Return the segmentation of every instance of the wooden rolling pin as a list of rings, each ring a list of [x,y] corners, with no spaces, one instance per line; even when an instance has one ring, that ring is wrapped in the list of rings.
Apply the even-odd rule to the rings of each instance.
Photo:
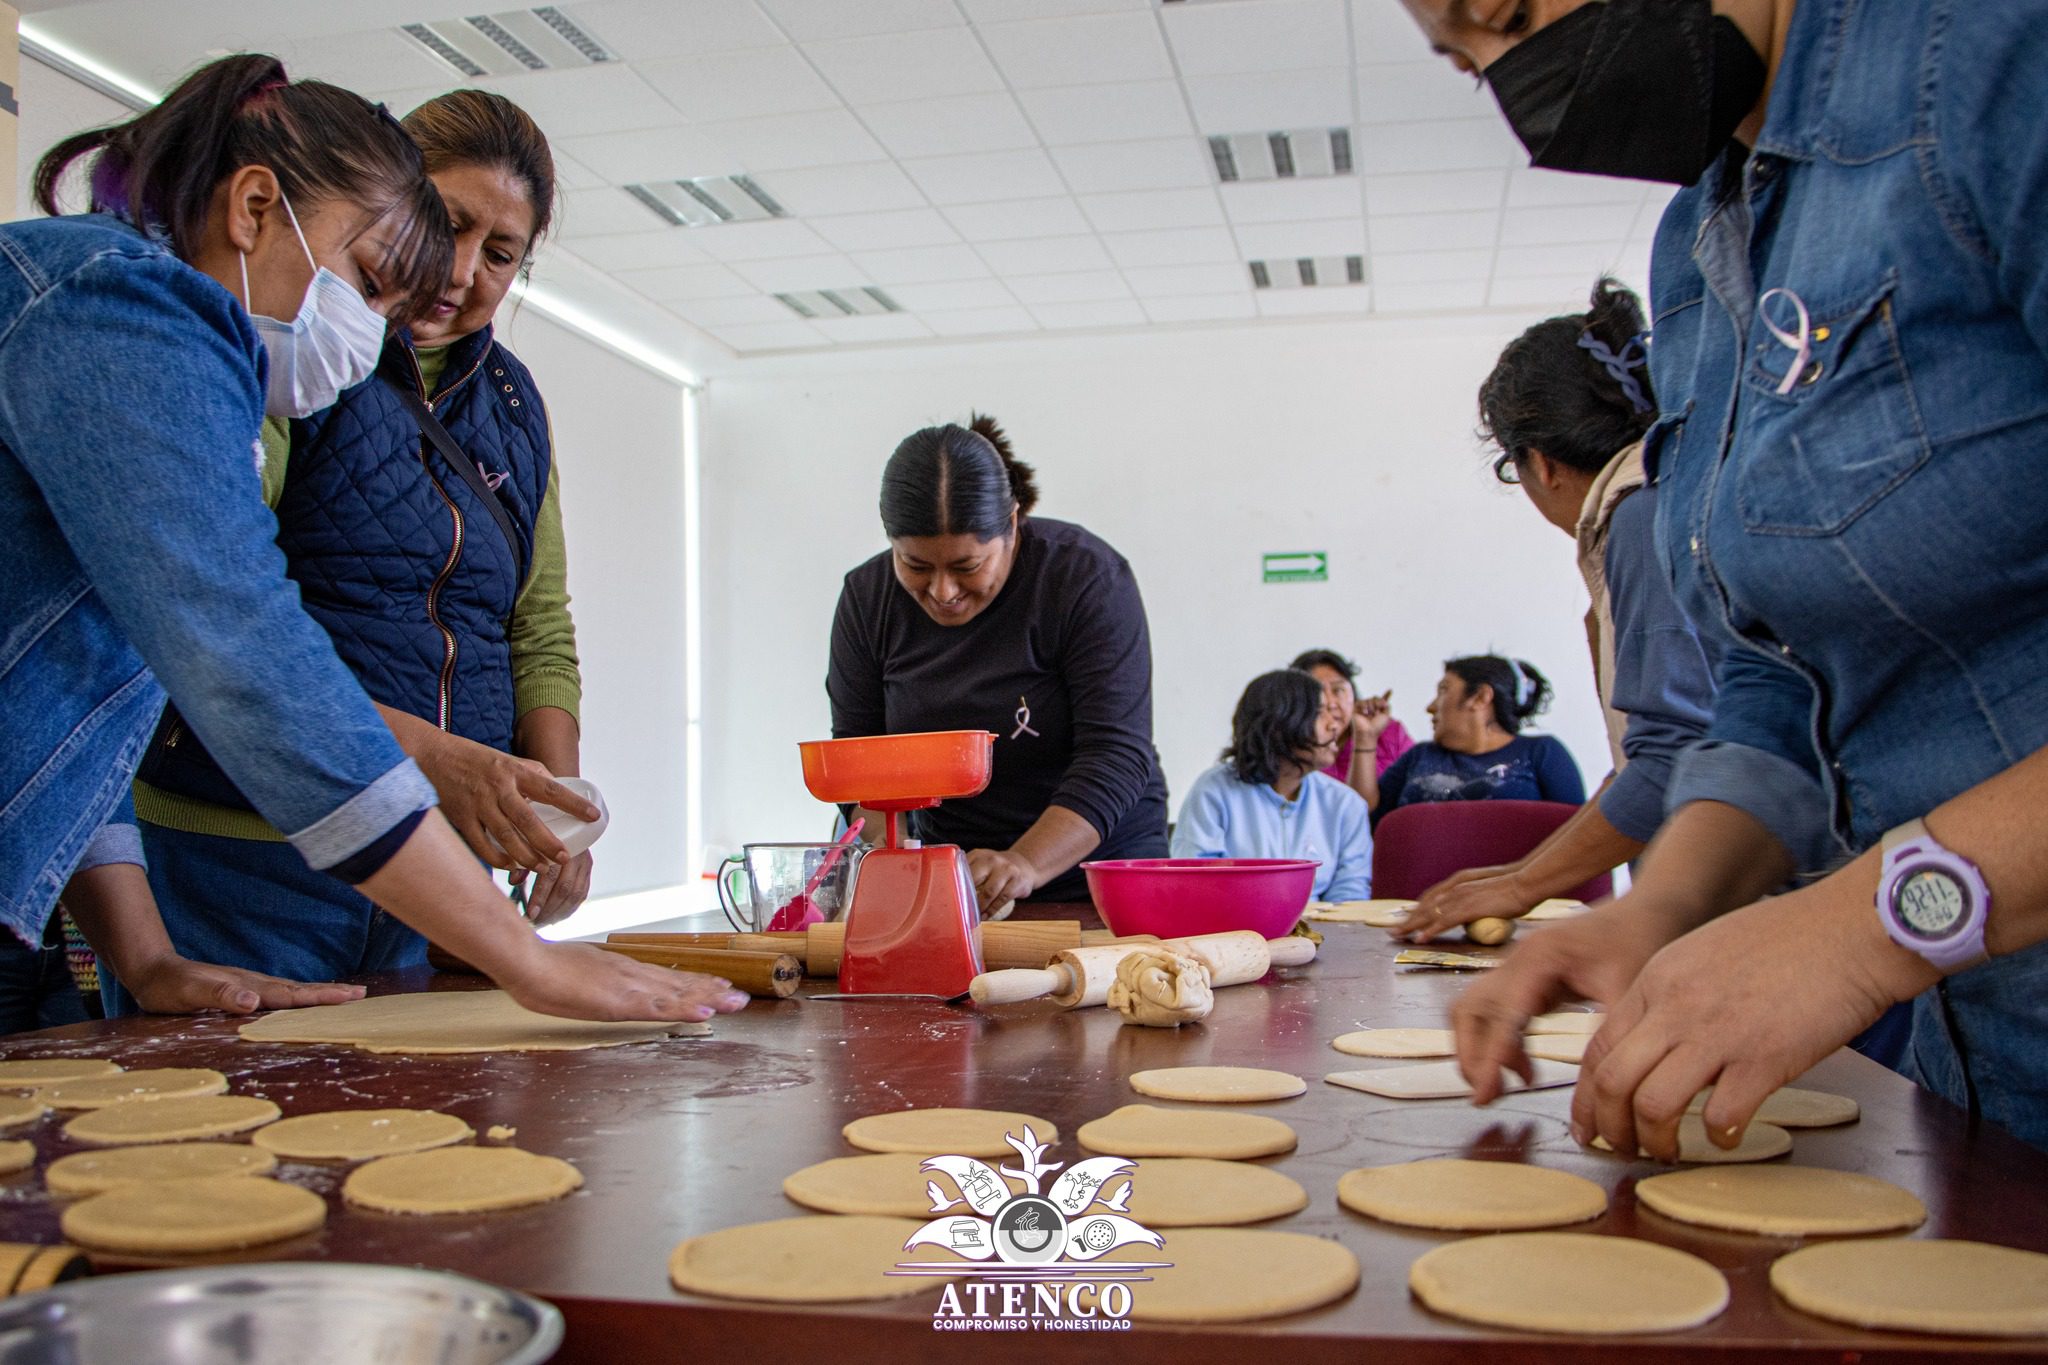
[[[1021,921],[990,923],[980,926],[983,963],[988,968],[1044,968],[1061,949],[1080,947],[1082,934],[1078,921]],[[800,943],[776,943],[777,950],[801,957],[807,976],[837,976],[844,953],[845,927],[844,922],[821,922],[808,926]],[[736,935],[729,946],[743,951],[761,951],[771,948],[767,935]]]
[[[802,964],[793,954],[766,952],[743,952],[686,946],[667,946],[606,942],[601,948],[652,965],[719,976],[731,982],[735,987],[757,998],[787,998],[795,992],[803,976]]]
[[[1062,1008],[1081,1008],[1104,1005],[1119,962],[1134,951],[1143,951],[1148,944],[1115,943],[1061,951],[1045,969],[1015,969],[983,973],[972,981],[969,992],[980,1005],[1014,1003],[1050,996]],[[1274,966],[1300,965],[1313,960],[1317,945],[1297,936],[1267,941],[1252,930],[1160,941],[1158,947],[1194,958],[1210,970],[1212,987],[1256,982]]]

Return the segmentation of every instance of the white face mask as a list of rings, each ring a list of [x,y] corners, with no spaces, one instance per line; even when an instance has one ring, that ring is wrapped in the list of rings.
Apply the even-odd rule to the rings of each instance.
[[[241,256],[244,303],[268,351],[269,363],[265,412],[272,417],[305,417],[332,406],[342,391],[366,380],[377,367],[385,339],[386,322],[353,287],[314,259],[287,199],[281,199],[315,274],[296,317],[290,323],[256,313],[250,308],[246,252]]]

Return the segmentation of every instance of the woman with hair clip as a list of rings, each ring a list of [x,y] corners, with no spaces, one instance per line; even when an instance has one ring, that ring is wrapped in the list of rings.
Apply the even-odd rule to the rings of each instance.
[[[1493,469],[1502,482],[1519,485],[1538,515],[1576,540],[1579,567],[1591,599],[1586,625],[1615,768],[1594,799],[1535,849],[1514,864],[1468,869],[1427,890],[1397,935],[1420,943],[1480,917],[1513,918],[1639,855],[1660,826],[1672,767],[1685,748],[1703,737],[1712,713],[1712,667],[1673,597],[1654,544],[1656,489],[1645,482],[1640,441],[1657,414],[1648,371],[1642,303],[1618,281],[1602,277],[1592,292],[1588,311],[1538,322],[1508,346],[1479,391],[1481,430],[1501,451]]]
[[[828,686],[835,738],[956,729],[990,730],[997,734],[992,782],[982,795],[918,813],[918,837],[964,847],[983,914],[1000,918],[1017,899],[1086,900],[1082,859],[1156,857],[1166,854],[1166,789],[1151,730],[1151,663],[1146,615],[1130,565],[1113,548],[1080,526],[1030,515],[1038,499],[1035,479],[992,418],[977,415],[969,426],[945,425],[916,431],[897,447],[883,473],[880,510],[890,548],[848,573],[834,616]],[[878,836],[884,821],[874,815],[866,826]]]
[[[481,859],[533,880],[526,913],[540,925],[572,912],[589,888],[590,854],[562,862],[563,847],[532,811],[536,799],[589,819],[597,812],[553,777],[577,774],[580,677],[565,582],[565,555],[549,421],[530,374],[493,336],[491,320],[552,219],[556,184],[549,144],[529,116],[500,94],[463,89],[428,101],[403,121],[448,209],[456,244],[453,275],[422,316],[386,340],[376,374],[321,413],[266,423],[263,492],[279,518],[278,542],[305,604],[438,792],[443,813]],[[184,952],[292,976],[344,976],[417,964],[426,952],[421,936],[349,887],[311,872],[218,770],[172,709],[161,724],[135,791],[151,881],[174,943]],[[240,908],[258,899],[276,912],[255,923]],[[434,420],[455,444],[447,452],[422,429]]]
[[[0,225],[0,535],[14,566],[0,581],[0,703],[11,741],[0,749],[0,924],[26,944],[38,941],[60,893],[108,966],[148,1010],[249,1009],[346,1000],[358,987],[300,987],[267,975],[191,962],[167,941],[144,875],[128,795],[134,765],[168,694],[225,770],[303,859],[474,962],[531,1009],[596,1018],[697,1019],[745,1004],[724,982],[630,964],[580,946],[545,944],[504,902],[435,805],[435,793],[298,601],[258,490],[262,419],[324,409],[375,366],[387,323],[418,318],[446,288],[451,250],[447,215],[412,142],[383,110],[329,84],[290,81],[276,59],[245,54],[208,64],[137,119],[60,142],[37,167],[35,199],[51,215],[64,170],[90,154],[93,214]],[[252,919],[270,913],[260,899],[240,907]]]
[[[1529,663],[1490,655],[1450,659],[1427,711],[1432,720],[1432,739],[1410,749],[1376,782],[1376,794],[1366,798],[1376,820],[1402,805],[1436,801],[1506,799],[1554,801],[1577,805],[1585,801],[1582,777],[1569,751],[1552,735],[1521,735],[1522,724],[1547,708],[1552,691],[1549,682]]]
[[[1291,858],[1317,861],[1313,897],[1340,903],[1370,897],[1372,842],[1369,811],[1362,797],[1326,771],[1345,729],[1326,700],[1324,684],[1306,671],[1286,668],[1259,676],[1246,687],[1232,717],[1232,740],[1217,765],[1198,776],[1184,798],[1170,844],[1176,858]]]

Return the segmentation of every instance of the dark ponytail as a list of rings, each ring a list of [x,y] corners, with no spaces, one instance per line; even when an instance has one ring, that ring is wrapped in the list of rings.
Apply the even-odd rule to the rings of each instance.
[[[522,108],[500,94],[476,89],[461,89],[435,97],[406,115],[402,126],[420,148],[429,174],[458,165],[478,165],[504,170],[523,186],[533,212],[534,226],[527,244],[527,253],[546,233],[553,219],[556,197],[556,173],[549,143],[537,124]]]
[[[1640,439],[1656,416],[1656,403],[1648,371],[1643,307],[1636,295],[1610,276],[1596,282],[1587,313],[1558,316],[1536,324],[1508,345],[1479,391],[1480,435],[1502,451],[1494,470],[1506,482],[1508,467],[1521,463],[1532,449],[1581,473],[1598,474],[1619,450]]]
[[[1009,534],[1012,514],[1027,515],[1039,500],[1033,469],[1015,458],[1006,435],[993,418],[975,413],[968,428],[953,424],[922,429],[901,442],[890,458],[883,474],[880,507],[885,533],[891,538],[966,534],[984,542]]]
[[[1530,663],[1492,655],[1457,658],[1445,661],[1445,671],[1460,678],[1469,693],[1481,686],[1491,687],[1493,716],[1499,727],[1508,734],[1517,734],[1527,720],[1547,709],[1552,696],[1552,689],[1546,678]]]
[[[444,291],[452,268],[453,243],[445,208],[426,174],[419,150],[389,113],[352,92],[318,81],[292,82],[276,57],[241,53],[208,64],[191,73],[155,107],[124,123],[80,133],[57,144],[39,161],[32,184],[35,202],[46,214],[58,215],[57,188],[66,169],[81,156],[96,154],[90,180],[92,210],[116,214],[145,231],[166,235],[177,255],[189,261],[199,248],[216,188],[237,170],[253,164],[268,167],[302,219],[316,204],[335,202],[358,206],[373,221],[395,211],[401,221],[384,269],[399,300],[390,320],[399,326],[423,316]]]

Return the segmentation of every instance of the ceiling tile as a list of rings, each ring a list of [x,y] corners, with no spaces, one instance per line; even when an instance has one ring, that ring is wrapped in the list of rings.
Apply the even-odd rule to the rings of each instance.
[[[931,329],[919,318],[903,314],[883,314],[818,319],[814,324],[822,333],[835,342],[851,342],[919,339],[933,336]]]
[[[1185,265],[1236,261],[1240,259],[1237,246],[1229,230],[1221,228],[1192,228],[1108,235],[1104,239],[1117,263],[1126,268]]]
[[[712,334],[735,350],[743,353],[763,351],[797,349],[826,345],[826,337],[809,322],[793,318],[788,322],[720,327],[712,329]]]
[[[1601,244],[1577,244],[1542,246],[1522,246],[1503,244],[1498,250],[1495,269],[1497,277],[1538,277],[1583,274],[1588,286],[1595,275],[1612,268],[1620,253],[1620,241]]]
[[[690,0],[686,22],[679,22],[675,0],[584,0],[563,10],[627,62],[637,62],[667,56],[729,51],[782,44],[787,40],[750,0]]]
[[[1423,63],[1386,63],[1358,67],[1356,74],[1359,102],[1359,122],[1366,124],[1397,123],[1436,119],[1500,118],[1500,109],[1490,90],[1459,71],[1446,60]]]
[[[1417,287],[1440,284],[1478,283],[1482,290],[1492,273],[1493,251],[1489,248],[1482,250],[1451,250],[1372,255],[1369,265],[1369,277],[1375,285],[1394,284]]]
[[[979,244],[978,252],[993,271],[1005,278],[1090,270],[1110,267],[1111,261],[1100,240],[1093,236],[1040,238]],[[1021,288],[1023,281],[1011,278],[1012,286]]]
[[[864,286],[873,281],[845,255],[822,255],[736,264],[733,270],[756,288],[770,293],[817,289],[834,289]]]
[[[782,322],[792,320],[795,316],[787,306],[774,298],[763,294],[755,294],[750,296],[696,300],[672,303],[669,308],[691,322],[709,329],[730,325]]]
[[[592,266],[605,271],[652,269],[702,263],[708,259],[695,243],[687,229],[661,228],[651,232],[581,239],[574,243],[573,253]]]
[[[1011,20],[1050,18],[1121,11],[1145,11],[1151,8],[1153,0],[958,0],[971,22],[985,24]]]
[[[1581,242],[1611,242],[1630,235],[1640,206],[1629,204],[1512,208],[1506,213],[1500,236],[1502,244],[1543,245]]]
[[[552,232],[565,240],[574,241],[597,236],[648,232],[666,228],[661,220],[647,208],[620,189],[606,188],[561,191]]]
[[[635,69],[683,115],[694,122],[705,123],[840,107],[839,99],[794,47],[777,47],[638,63]]]
[[[763,179],[764,187],[795,216],[806,217],[847,213],[876,212],[925,206],[925,197],[899,168],[890,162],[871,162],[842,165],[778,170]]]
[[[1220,196],[1232,222],[1239,224],[1315,220],[1354,216],[1363,212],[1360,181],[1351,175],[1324,178],[1235,183],[1220,185]]]
[[[1064,87],[1022,91],[1017,96],[1046,145],[1060,146],[1180,136],[1194,132],[1184,93],[1176,80]]]
[[[1080,194],[1140,190],[1206,187],[1214,182],[1214,169],[1205,144],[1193,137],[1056,148],[1051,151],[1073,192]]]
[[[1348,126],[1352,120],[1352,86],[1348,68],[1328,67],[1302,71],[1190,77],[1185,82],[1197,125],[1206,134],[1274,131],[1316,127]]]
[[[1357,60],[1362,64],[1411,61],[1448,64],[1447,60],[1431,51],[1428,41],[1401,6],[1381,0],[1351,0],[1353,36],[1357,46]]]
[[[1012,280],[1009,285],[1018,300],[1033,307],[1048,304],[1130,299],[1131,292],[1120,273],[1113,269],[1026,277]]]
[[[1171,78],[1175,72],[1157,23],[1150,13],[1132,12],[981,25],[978,32],[1012,87],[1021,89]]]
[[[452,79],[453,72],[421,46],[391,27],[271,44],[287,65],[293,79],[320,79],[354,90],[435,84]],[[412,110],[408,106],[392,109],[401,118]]]
[[[801,43],[871,35],[895,34],[918,30],[962,27],[965,21],[951,0],[758,0],[762,7],[791,38]]]
[[[1371,290],[1366,285],[1329,288],[1272,289],[1256,291],[1254,296],[1262,316],[1290,316],[1336,314],[1358,314],[1370,312],[1372,304]]]
[[[738,170],[761,171],[887,160],[886,153],[851,114],[843,110],[828,110],[703,125],[701,131],[729,149]]]
[[[661,179],[676,179],[725,174],[744,168],[729,148],[698,130],[680,125],[561,140],[560,146],[607,184],[618,185]]]
[[[1374,176],[1366,177],[1365,201],[1369,212],[1376,215],[1497,209],[1503,202],[1508,173],[1501,169],[1451,172]]]
[[[926,208],[813,219],[807,220],[818,234],[842,250],[876,250],[951,244],[961,240],[952,225],[935,210]]]
[[[938,335],[956,337],[1037,331],[1040,326],[1026,309],[1012,306],[922,313],[921,317]]]
[[[1493,306],[1531,307],[1549,312],[1561,312],[1584,308],[1591,282],[1587,275],[1581,273],[1561,276],[1504,278],[1495,279],[1489,292],[1488,303]]]
[[[1645,188],[1642,182],[1611,177],[1577,174],[1517,165],[1509,174],[1507,204],[1513,208],[1594,204],[1639,203]]]
[[[1037,147],[1039,138],[1007,92],[996,92],[946,97],[891,104],[862,106],[856,113],[893,156],[908,158]]]
[[[869,105],[951,95],[1001,90],[1003,83],[971,31],[963,27],[811,43],[803,49],[839,93],[851,104]],[[855,11],[864,5],[841,0],[827,2]]]
[[[1097,230],[1106,232],[1220,225],[1225,221],[1214,189],[1181,190],[1152,190],[1082,196],[1080,202],[1083,210]]]
[[[712,259],[727,262],[747,261],[828,254],[832,248],[804,223],[786,219],[754,222],[729,223],[691,230],[701,250]]]
[[[1030,309],[1040,324],[1047,328],[1067,328],[1141,325],[1147,320],[1142,306],[1135,301],[1112,301],[1044,304]]]
[[[551,138],[573,138],[675,124],[678,112],[635,72],[620,62],[563,69],[476,82],[480,86],[498,91],[525,109]]]
[[[1043,150],[1026,150],[911,160],[903,163],[906,171],[935,204],[947,205],[1043,197],[1063,193],[1066,187]]]
[[[608,182],[600,175],[569,154],[566,149],[566,143],[554,143],[550,149],[556,173],[558,187],[564,190],[584,190],[604,187]]]
[[[1025,238],[1087,234],[1092,228],[1072,197],[1061,196],[949,207],[944,212],[965,239],[974,242],[1002,241]]]
[[[1126,281],[1141,299],[1149,300],[1166,297],[1220,295],[1250,288],[1250,279],[1247,267],[1241,263],[1217,263],[1127,268],[1124,272]]]
[[[1526,162],[1527,154],[1500,118],[1436,120],[1394,125],[1382,125],[1354,134],[1354,160],[1360,172],[1367,175],[1496,168]]]
[[[1422,214],[1385,217],[1374,216],[1368,220],[1371,245],[1375,252],[1417,252],[1434,250],[1491,249],[1496,245],[1500,232],[1500,215],[1497,210],[1447,214]]]
[[[1487,280],[1481,279],[1447,283],[1415,284],[1375,280],[1373,287],[1375,311],[1386,313],[1397,312],[1430,312],[1459,308],[1475,308],[1485,306],[1488,292]]]
[[[705,264],[662,269],[615,272],[620,282],[651,299],[665,303],[707,298],[737,297],[755,292],[756,287],[723,265]]]
[[[1241,225],[1234,230],[1244,259],[1251,260],[1358,254],[1366,249],[1366,233],[1363,221],[1357,218],[1311,222]]]
[[[1154,323],[1250,318],[1258,316],[1255,301],[1248,291],[1230,295],[1199,295],[1148,299],[1142,304],[1146,313]]]
[[[903,284],[987,278],[991,272],[974,250],[965,245],[854,253],[852,258],[876,284],[887,287]]]
[[[1012,307],[1017,302],[1009,289],[995,279],[903,285],[891,287],[888,292],[905,309],[918,313]]]
[[[1177,4],[1163,7],[1160,16],[1181,73],[1188,76],[1291,70],[1331,65],[1333,60],[1347,65],[1349,36],[1343,0],[1266,0],[1258,4]]]

